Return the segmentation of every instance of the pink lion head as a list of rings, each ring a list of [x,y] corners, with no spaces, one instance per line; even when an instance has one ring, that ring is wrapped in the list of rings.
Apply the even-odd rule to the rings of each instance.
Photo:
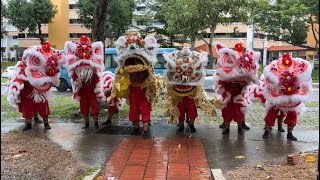
[[[235,44],[234,50],[227,47],[221,43],[214,43],[214,47],[215,47],[217,52],[220,54],[220,58],[218,60],[217,65],[217,69],[216,78],[222,81],[233,82],[238,81],[242,81],[247,83],[254,82],[258,82],[258,76],[257,72],[259,68],[258,62],[260,57],[260,52],[250,51],[244,51],[244,46],[242,42]]]
[[[311,92],[312,88],[311,72],[312,72],[309,62],[300,58],[291,58],[289,54],[285,54],[277,60],[272,61],[264,70],[265,84],[266,87],[264,91],[265,96],[268,101],[273,104],[284,110],[293,110],[300,106],[299,105],[307,100],[307,95]]]

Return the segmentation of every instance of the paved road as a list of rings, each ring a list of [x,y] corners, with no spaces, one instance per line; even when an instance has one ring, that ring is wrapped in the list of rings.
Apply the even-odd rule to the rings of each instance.
[[[310,94],[309,99],[310,101],[314,101],[319,102],[319,89],[314,89],[314,91]],[[73,91],[69,90],[66,92],[58,92],[56,88],[54,87],[50,89],[52,90],[50,91],[52,91],[54,95],[72,96],[72,92]],[[1,93],[3,96],[5,87],[4,85],[1,85]],[[210,90],[208,90],[208,92],[209,96],[213,96],[214,94],[215,93]]]
[[[254,165],[284,157],[289,154],[296,153],[318,149],[319,145],[319,128],[305,128],[295,127],[294,134],[299,140],[295,142],[286,139],[286,133],[279,133],[273,130],[271,138],[267,140],[262,138],[263,130],[263,126],[251,126],[251,131],[245,131],[244,135],[240,136],[237,133],[237,127],[232,123],[230,135],[222,135],[218,125],[197,125],[197,132],[191,138],[188,133],[190,128],[186,128],[186,134],[176,134],[176,126],[167,124],[165,121],[160,124],[153,124],[150,131],[152,137],[160,137],[168,139],[175,138],[181,138],[185,139],[194,138],[198,138],[202,139],[207,158],[210,168],[215,169],[221,169],[224,173],[228,170],[232,170],[243,165]],[[96,167],[101,167],[110,157],[112,153],[117,147],[123,138],[134,137],[129,135],[111,133],[110,130],[102,134],[99,133],[92,127],[86,130],[81,129],[82,123],[51,123],[52,129],[44,132],[42,124],[34,126],[33,131],[40,134],[44,134],[63,148],[69,151],[81,162],[89,166]],[[24,125],[23,123],[1,123],[1,133],[6,133],[13,129],[21,130]],[[128,122],[120,126],[133,127]],[[245,159],[237,159],[236,156],[245,156]],[[111,126],[119,127],[121,124],[116,124]],[[141,137],[136,137],[140,140]]]

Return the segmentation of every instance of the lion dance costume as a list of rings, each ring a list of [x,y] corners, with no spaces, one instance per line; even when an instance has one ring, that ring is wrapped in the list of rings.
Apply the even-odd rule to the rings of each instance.
[[[26,125],[24,131],[32,128],[31,122],[34,115],[38,113],[43,118],[44,124],[45,129],[51,129],[51,128],[48,122],[48,117],[50,114],[50,110],[48,100],[51,95],[51,90],[52,84],[58,86],[60,82],[59,78],[60,74],[60,69],[64,61],[64,56],[59,52],[54,50],[49,42],[45,42],[42,46],[33,46],[24,51],[23,55],[22,60],[17,63],[15,67],[14,74],[7,83],[7,87],[5,92],[10,105],[14,107],[18,107],[20,113],[22,113],[22,117],[26,119]]]
[[[265,128],[265,132],[262,138],[268,138],[269,132],[274,124],[276,119],[281,112],[287,113],[284,122],[288,127],[287,138],[293,140],[297,140],[297,138],[293,136],[292,132],[294,127],[297,123],[297,116],[302,114],[305,110],[304,102],[307,100],[308,96],[312,89],[312,84],[311,75],[312,71],[309,62],[300,58],[291,58],[289,54],[285,54],[277,60],[272,61],[268,66],[266,66],[263,73],[265,80],[264,79],[263,93],[266,100],[265,105],[267,113],[264,119],[266,124]]]
[[[184,122],[186,118],[187,118],[191,133],[197,132],[194,126],[194,122],[198,115],[197,112],[197,106],[201,109],[209,116],[216,116],[216,107],[220,103],[215,99],[210,101],[209,97],[203,89],[202,86],[205,75],[204,68],[207,64],[208,59],[206,52],[199,53],[195,51],[191,51],[188,47],[184,47],[181,51],[177,51],[169,53],[164,53],[163,55],[166,62],[165,66],[167,70],[165,70],[164,75],[167,86],[167,92],[165,96],[165,102],[167,109],[166,114],[169,118],[169,123],[175,123],[179,122],[179,128],[176,132],[180,133],[184,132]]]
[[[265,79],[263,73],[260,77],[259,83],[257,84],[253,84],[248,87],[247,96],[250,102],[250,103],[255,102],[260,102],[261,105],[265,107],[266,101],[266,99],[263,93],[265,86]],[[276,117],[278,120],[278,131],[281,132],[285,132],[282,125],[283,124],[283,120],[286,115],[286,113],[282,111],[279,111],[277,117]],[[269,136],[264,136],[264,138],[267,138]],[[271,129],[271,127],[268,128]],[[272,127],[274,124],[273,122],[273,124]]]
[[[98,120],[99,110],[98,103],[102,103],[102,104],[106,102],[106,93],[110,93],[110,89],[114,75],[110,72],[103,72],[105,68],[103,60],[103,46],[102,42],[95,42],[90,45],[89,39],[83,35],[80,39],[80,43],[75,43],[68,40],[65,44],[66,60],[69,76],[71,79],[73,91],[73,98],[80,102],[80,112],[84,115],[85,124],[84,129],[89,127],[89,113],[93,116],[95,127],[99,129]],[[109,114],[114,114],[120,106],[116,106],[116,104],[114,104],[115,107],[109,107]]]
[[[108,98],[108,102],[112,103],[114,97],[127,99],[130,107],[129,114],[129,120],[135,125],[135,129],[132,134],[140,134],[139,122],[143,122],[143,137],[146,138],[149,136],[149,125],[151,118],[152,104],[156,103],[162,91],[163,80],[159,75],[155,75],[153,67],[157,62],[156,54],[158,45],[156,39],[152,36],[147,36],[143,39],[138,33],[119,37],[115,44],[116,46],[118,56],[115,59],[119,66],[116,72],[116,76],[113,84],[111,96]]]
[[[233,119],[238,125],[238,134],[243,135],[242,126],[245,119],[245,112],[249,104],[249,102],[245,95],[247,90],[247,86],[254,82],[258,83],[258,76],[257,72],[259,68],[258,61],[260,57],[260,52],[250,51],[244,52],[244,46],[241,42],[236,44],[234,50],[228,48],[220,43],[214,43],[215,48],[220,55],[219,60],[218,58],[216,74],[214,77],[215,81],[215,86],[216,92],[222,97],[220,97],[222,105],[222,114],[224,122],[224,128],[222,134],[229,134],[230,130],[230,123]]]

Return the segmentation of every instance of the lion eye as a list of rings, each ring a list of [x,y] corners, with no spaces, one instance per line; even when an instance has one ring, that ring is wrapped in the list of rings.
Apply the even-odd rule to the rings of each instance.
[[[150,48],[146,48],[151,51],[151,50],[155,49],[152,47],[148,47]]]

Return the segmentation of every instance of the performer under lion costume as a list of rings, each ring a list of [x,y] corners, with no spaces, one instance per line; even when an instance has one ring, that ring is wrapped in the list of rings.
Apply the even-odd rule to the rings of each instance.
[[[103,72],[105,69],[103,59],[103,46],[102,42],[95,42],[90,45],[89,39],[83,35],[80,39],[80,43],[76,43],[69,41],[65,42],[66,62],[68,71],[71,78],[72,85],[73,91],[73,98],[80,102],[80,112],[84,115],[85,124],[83,128],[85,129],[89,127],[89,113],[93,116],[95,127],[99,128],[98,120],[99,110],[98,103],[102,104],[106,103],[106,95],[110,94],[112,83],[114,76],[111,72]],[[115,99],[115,104],[108,108],[109,112],[109,116],[108,121],[103,124],[111,124],[110,114],[111,116],[119,110],[121,106],[121,102],[119,99]]]
[[[163,82],[162,78],[158,75],[155,75],[153,67],[157,62],[156,54],[158,45],[156,39],[152,36],[146,36],[144,39],[137,33],[119,37],[115,44],[116,46],[118,56],[115,59],[119,66],[119,67],[116,71],[116,76],[112,88],[111,96],[108,98],[108,102],[113,103],[114,98],[125,98],[130,106],[129,115],[129,119],[135,126],[135,130],[131,134],[140,134],[139,122],[143,122],[143,138],[147,138],[149,135],[149,123],[151,119],[152,104],[157,102],[162,90]]]
[[[164,75],[167,86],[167,92],[165,96],[165,105],[167,109],[165,113],[169,118],[169,123],[175,123],[179,122],[179,127],[176,133],[180,133],[184,132],[184,120],[187,118],[191,133],[197,132],[194,126],[194,122],[198,115],[197,110],[197,106],[201,109],[209,116],[216,116],[216,106],[219,106],[219,102],[215,99],[211,100],[207,94],[202,87],[204,78],[206,76],[204,68],[207,64],[208,59],[206,51],[199,53],[195,51],[191,51],[189,47],[184,47],[181,51],[177,51],[163,54],[165,61],[165,66],[167,70],[164,71]]]
[[[309,62],[300,58],[291,58],[289,54],[285,54],[277,60],[272,61],[268,66],[266,66],[263,72],[264,78],[265,78],[264,83],[263,93],[266,100],[265,106],[267,113],[265,119],[266,126],[265,131],[263,138],[268,138],[271,128],[274,124],[279,112],[286,112],[286,117],[284,122],[288,127],[287,138],[295,141],[297,139],[292,133],[294,127],[297,123],[298,115],[302,116],[302,114],[305,110],[304,102],[306,102],[309,94],[312,90],[312,81],[311,76],[312,70]]]
[[[53,84],[58,86],[60,82],[59,78],[60,76],[60,69],[64,61],[64,56],[59,52],[54,50],[49,42],[45,42],[42,46],[33,46],[24,51],[22,58],[22,60],[17,63],[14,70],[14,74],[7,83],[7,87],[5,93],[9,102],[13,107],[17,107],[22,114],[22,116],[26,121],[26,125],[22,131],[28,130],[32,128],[31,122],[34,115],[39,114],[43,119],[45,129],[52,129],[48,122],[48,117],[50,114],[50,110],[48,100],[51,95],[51,91],[50,90]]]
[[[265,79],[263,73],[260,77],[259,83],[257,84],[253,84],[248,87],[247,96],[250,103],[256,102],[260,102],[262,106],[266,107],[265,106],[266,102],[266,99],[263,93],[265,86]],[[279,111],[279,112],[276,118],[277,118],[278,122],[278,131],[281,132],[285,132],[282,125],[283,124],[283,120],[286,115],[287,114],[282,111]],[[264,138],[267,138],[269,136],[264,136]],[[271,129],[271,127],[267,128],[270,129]],[[273,122],[273,124],[272,127],[274,124]]]
[[[235,44],[234,50],[228,48],[224,45],[220,43],[214,43],[215,50],[221,55],[217,62],[217,68],[215,77],[215,85],[214,90],[222,97],[220,97],[222,105],[222,114],[224,121],[224,128],[222,134],[229,134],[230,130],[230,123],[232,120],[238,123],[238,134],[241,135],[243,134],[242,127],[245,120],[245,112],[247,107],[249,103],[245,95],[247,90],[247,86],[253,82],[258,83],[258,76],[257,72],[259,68],[258,62],[260,57],[260,52],[250,51],[244,52],[244,46],[242,42]]]

